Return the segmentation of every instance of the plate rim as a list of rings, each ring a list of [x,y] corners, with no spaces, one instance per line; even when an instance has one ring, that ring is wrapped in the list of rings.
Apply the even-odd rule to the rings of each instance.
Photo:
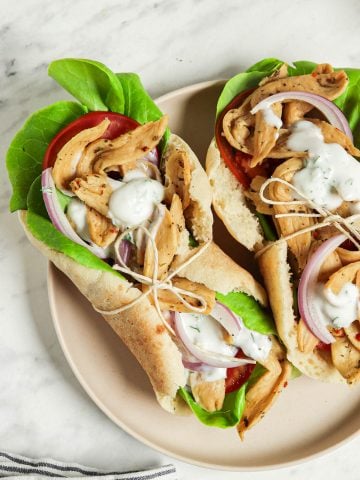
[[[311,461],[317,458],[324,457],[358,438],[360,434],[360,428],[345,438],[326,448],[300,458],[284,462],[268,465],[243,467],[204,462],[175,453],[158,445],[137,432],[115,416],[106,406],[100,398],[94,393],[84,377],[73,360],[62,333],[58,320],[59,316],[55,306],[55,296],[54,281],[56,273],[59,270],[49,260],[47,270],[47,290],[51,316],[55,331],[60,345],[67,362],[78,381],[89,397],[102,412],[115,424],[131,436],[143,444],[163,454],[175,459],[198,467],[207,468],[214,470],[234,472],[256,472],[283,469],[300,465]],[[194,92],[211,87],[226,81],[225,79],[215,79],[191,84],[168,92],[158,97],[154,100],[157,104],[190,91]]]

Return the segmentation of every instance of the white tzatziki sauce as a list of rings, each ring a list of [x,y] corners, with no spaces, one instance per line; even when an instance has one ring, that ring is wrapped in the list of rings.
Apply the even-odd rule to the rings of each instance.
[[[280,117],[275,114],[271,106],[260,109],[260,110],[263,116],[264,120],[267,125],[277,127],[275,128],[280,129],[282,126],[282,121]]]
[[[234,356],[237,352],[237,348],[231,345],[229,345],[225,342],[221,325],[212,317],[208,315],[193,313],[181,313],[181,321],[182,321],[187,334],[193,344],[203,349],[208,351],[230,356]]]
[[[92,246],[97,246],[91,239],[88,227],[87,218],[87,208],[84,202],[77,198],[78,197],[73,197],[70,201],[67,207],[66,214],[68,218],[73,226],[76,232],[81,238]],[[114,258],[114,249],[112,244],[102,249],[108,258]]]
[[[164,188],[161,183],[146,176],[144,172],[136,169],[128,172],[121,182],[112,180],[111,184],[113,191],[109,200],[109,208],[108,215],[116,226],[123,227],[127,227],[138,226],[150,218],[154,210],[155,206],[162,202],[164,195]]]
[[[354,284],[350,282],[346,282],[339,293],[335,294],[331,289],[327,288],[321,283],[317,284],[313,298],[313,305],[316,313],[324,324],[338,329],[339,328],[347,327],[358,318],[360,295],[359,288]]]
[[[229,356],[234,356],[240,347],[246,355],[256,360],[265,360],[270,352],[271,346],[271,342],[268,336],[249,330],[241,323],[241,331],[233,340],[233,344],[229,345],[224,339],[222,326],[210,315],[186,313],[181,313],[181,318],[186,332],[193,344],[205,350]],[[213,381],[222,378],[226,378],[226,368],[218,368],[217,367],[202,367],[203,379],[209,381]]]
[[[73,226],[78,235],[84,240],[91,243],[86,216],[87,210],[86,206],[81,200],[74,196],[70,201],[67,207],[66,214]]]
[[[343,201],[354,202],[360,202],[360,164],[355,158],[348,154],[342,146],[336,143],[325,143],[322,133],[320,128],[308,121],[303,120],[295,123],[292,128],[291,133],[287,141],[287,146],[290,150],[297,151],[308,152],[308,156],[302,169],[294,174],[292,180],[292,184],[302,193],[307,197],[319,205],[329,210],[333,210],[339,207]]]
[[[123,185],[123,182],[120,180],[116,180],[110,177],[108,177],[107,180],[111,187],[113,191],[117,190],[119,188]]]
[[[226,343],[223,336],[223,331],[221,325],[213,318],[209,315],[190,313],[181,313],[181,321],[182,321],[187,334],[193,344],[205,350],[233,357],[237,352],[237,348]],[[201,370],[201,377],[203,381],[213,381],[226,378],[226,368],[220,368],[209,366],[204,366]]]
[[[238,347],[241,348],[245,355],[258,361],[264,361],[268,356],[271,349],[272,344],[270,339],[268,336],[255,331],[250,330],[246,328],[241,318],[239,317],[240,322],[241,326],[239,334],[233,338],[233,344]]]

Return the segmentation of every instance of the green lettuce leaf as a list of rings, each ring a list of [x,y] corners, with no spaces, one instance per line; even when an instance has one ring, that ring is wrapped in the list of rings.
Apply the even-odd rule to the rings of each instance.
[[[70,202],[72,197],[69,196],[62,193],[60,190],[56,189],[58,199],[61,207],[63,211],[66,211],[67,207]]]
[[[264,234],[265,239],[269,241],[275,241],[279,238],[278,237],[276,233],[272,224],[272,220],[270,216],[258,212],[254,212],[258,218],[259,222]]]
[[[280,60],[276,58],[265,58],[256,63],[247,69],[246,72],[262,72],[266,74],[267,76],[272,73],[278,69],[283,65],[284,61]]]
[[[130,117],[142,124],[151,121],[155,121],[164,116],[160,110],[144,88],[138,75],[134,73],[114,73],[102,63],[93,60],[69,58],[55,61],[50,64],[48,71],[51,76],[70,93],[91,111],[109,111],[120,113]],[[167,129],[159,147],[163,151],[170,135],[169,129]]]
[[[257,363],[248,381],[238,390],[225,395],[224,403],[222,409],[214,412],[209,412],[201,407],[195,400],[192,394],[185,388],[179,388],[178,392],[183,399],[184,399],[198,419],[207,426],[212,426],[220,428],[228,428],[237,425],[241,419],[246,405],[246,391],[258,381],[267,370],[262,365]]]
[[[257,63],[242,73],[238,74],[227,81],[221,93],[217,103],[216,116],[218,116],[223,110],[234,98],[238,94],[246,90],[257,86],[262,79],[277,70],[284,62],[273,58],[269,58]]]
[[[243,91],[256,87],[259,83],[268,73],[262,72],[243,72],[233,77],[227,81],[224,88],[221,93],[217,103],[216,114],[216,118],[224,109],[237,95]]]
[[[43,199],[42,192],[41,177],[41,173],[33,182],[29,190],[27,197],[27,209],[46,219],[50,222],[50,220]]]
[[[303,75],[311,73],[315,68],[317,64],[313,62],[307,61],[296,61],[294,62],[288,66],[288,72],[289,76],[292,76]]]
[[[334,102],[342,111],[345,115],[348,121],[353,134],[355,147],[360,148],[360,107],[359,109],[360,101],[360,69],[350,69],[346,68],[345,70],[349,78],[349,84],[345,92],[338,98]]]
[[[194,399],[193,395],[189,391],[184,388],[179,388],[178,392],[180,395],[186,402],[199,420],[206,425],[221,428],[227,428],[232,427],[238,424],[243,414],[245,406],[246,383],[239,390],[225,395],[224,403],[222,409],[214,412],[209,412],[201,407]]]
[[[134,73],[120,73],[116,74],[103,64],[96,61],[85,59],[66,58],[54,61],[49,66],[48,73],[53,78],[64,88],[91,111],[111,111],[123,114],[132,118],[143,124],[147,122],[157,120],[163,116],[161,111],[144,88],[138,75]]]
[[[290,379],[293,380],[298,377],[302,376],[302,373],[297,367],[292,364],[291,367],[292,367]]]
[[[124,113],[125,100],[122,86],[115,73],[114,73],[102,63],[96,61],[85,59],[66,58],[54,61],[49,65],[48,74],[58,83],[91,111],[105,111],[109,110],[119,113]]]
[[[110,272],[124,279],[122,275],[105,262],[92,253],[86,248],[74,242],[65,236],[55,228],[51,222],[38,214],[28,210],[27,215],[27,226],[32,235],[41,242],[45,243],[48,247],[66,255],[85,267]]]
[[[188,244],[190,248],[195,248],[199,246],[199,243],[190,232],[189,235],[189,240]]]
[[[36,177],[41,173],[44,154],[50,142],[57,133],[69,123],[87,112],[86,108],[77,103],[65,101],[61,101],[53,104],[38,111],[31,115],[13,139],[7,153],[6,161],[9,178],[13,189],[13,193],[10,202],[10,209],[12,212],[20,209],[26,209],[27,196],[31,185]]]
[[[217,300],[225,305],[237,315],[242,318],[245,325],[248,329],[253,330],[266,335],[273,334],[277,334],[273,320],[269,312],[262,308],[258,302],[253,297],[249,296],[242,292],[231,292],[225,295],[217,292],[216,297]]]
[[[134,73],[117,73],[116,76],[122,87],[124,98],[124,114],[136,120],[142,124],[159,119],[164,115],[144,88],[138,75]]]
[[[259,363],[257,363],[247,382],[247,386],[246,390],[247,390],[256,384],[256,383],[267,371],[267,369]]]
[[[124,114],[136,120],[142,124],[159,119],[164,115],[144,88],[138,75],[134,73],[117,73],[116,75],[122,87],[124,96]],[[170,135],[170,130],[166,129],[164,136],[160,145],[161,151],[164,150]]]

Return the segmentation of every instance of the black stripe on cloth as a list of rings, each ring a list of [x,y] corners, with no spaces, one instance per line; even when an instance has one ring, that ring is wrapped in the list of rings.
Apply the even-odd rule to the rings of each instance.
[[[112,472],[99,472],[95,470],[85,470],[84,468],[73,466],[56,465],[49,462],[31,460],[27,459],[19,458],[4,452],[0,452],[0,457],[2,456],[6,458],[11,461],[24,465],[28,465],[34,467],[41,467],[50,468],[65,472],[69,471],[73,471],[81,473],[85,475],[94,476],[115,475],[119,475],[122,473],[133,473],[131,472],[118,472],[120,471]],[[57,475],[61,477],[63,475]]]
[[[0,466],[0,472],[4,470],[8,472],[27,474],[34,473],[32,474],[45,475],[51,477],[57,477],[61,479],[62,475],[58,475],[53,473],[40,470],[36,469],[31,469],[27,468],[27,469],[19,467],[13,466]],[[1,477],[5,476],[0,473]]]
[[[170,469],[161,471],[156,473],[157,472],[150,474],[146,475],[142,475],[138,477],[129,477],[129,479],[127,480],[151,480],[157,478],[161,476],[167,475],[173,473],[177,472],[176,471],[175,467],[171,467]],[[119,479],[115,479],[118,480],[122,480],[120,476]]]
[[[138,475],[139,473],[140,472],[124,472],[121,474],[115,474],[121,476],[117,479],[114,480],[150,480],[158,478],[169,474],[176,473],[176,469],[173,466],[166,470],[163,470],[147,474],[146,471],[140,474],[140,476],[131,476],[134,475]],[[128,477],[124,479],[124,475],[128,475]]]
[[[81,473],[88,476],[104,476],[111,475],[115,476],[117,475],[121,476],[126,475],[137,474],[137,472],[99,472],[95,470],[85,470],[84,468],[73,466],[58,465],[48,462],[19,458],[5,452],[0,452],[0,456],[19,464],[36,468],[31,469],[27,468],[3,466],[0,463],[0,471],[3,470],[12,471],[20,473],[33,473],[42,474],[47,476],[60,477],[64,477],[64,475],[53,473],[36,467],[40,467],[58,470],[62,472],[70,472],[72,471]],[[163,466],[164,470],[147,474],[145,472],[139,476],[131,477],[131,480],[150,480],[176,472],[175,466]]]
[[[62,476],[57,474],[38,469],[34,469],[30,468],[26,469],[21,467],[1,466],[0,469],[0,477],[5,476],[1,474],[1,470],[14,473],[27,474],[34,474],[58,478],[62,478]],[[152,473],[139,476],[133,476],[129,477],[128,475],[131,475],[131,473],[123,474],[128,476],[128,480],[150,480],[154,479],[170,474],[175,473],[176,471],[175,467],[171,467],[171,468],[157,472]],[[119,474],[120,475],[118,479],[115,478],[115,480],[121,480],[125,478]],[[96,473],[93,477],[97,477]]]

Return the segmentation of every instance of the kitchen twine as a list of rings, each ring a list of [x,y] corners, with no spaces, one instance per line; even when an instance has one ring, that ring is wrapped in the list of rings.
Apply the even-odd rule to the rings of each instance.
[[[257,258],[270,248],[284,240],[288,240],[294,238],[299,235],[328,226],[333,225],[349,239],[360,251],[360,232],[353,226],[354,222],[360,219],[360,213],[345,218],[337,214],[333,214],[332,212],[321,206],[312,200],[290,183],[285,180],[278,177],[272,177],[265,181],[261,187],[259,193],[260,198],[265,204],[272,205],[304,205],[319,213],[294,212],[275,214],[275,218],[294,217],[319,218],[323,218],[323,220],[311,226],[306,227],[283,237],[272,243],[267,245],[255,254],[255,258]],[[265,190],[270,184],[277,182],[283,184],[302,198],[301,200],[279,201],[270,199],[265,196]]]
[[[124,262],[119,254],[118,259],[121,265],[113,265],[114,269],[130,276],[141,284],[151,287],[145,292],[141,292],[143,293],[131,302],[113,310],[102,310],[93,305],[94,309],[98,312],[104,315],[114,315],[130,309],[145,298],[152,294],[153,296],[155,307],[162,321],[171,334],[176,335],[173,329],[167,322],[161,310],[158,297],[158,290],[167,290],[173,293],[181,302],[185,307],[194,312],[199,313],[203,313],[207,308],[207,303],[204,297],[193,292],[174,286],[172,280],[179,272],[189,265],[203,253],[209,246],[210,242],[206,243],[199,248],[196,253],[169,274],[162,280],[158,280],[158,261],[159,255],[155,240],[148,229],[143,226],[136,226],[125,230],[117,239],[115,243],[115,249],[118,249],[121,242],[128,235],[138,230],[142,230],[148,238],[153,249],[154,261],[154,267],[152,277],[148,277],[133,271]],[[201,305],[198,307],[190,304],[184,297],[185,295],[199,301]]]

